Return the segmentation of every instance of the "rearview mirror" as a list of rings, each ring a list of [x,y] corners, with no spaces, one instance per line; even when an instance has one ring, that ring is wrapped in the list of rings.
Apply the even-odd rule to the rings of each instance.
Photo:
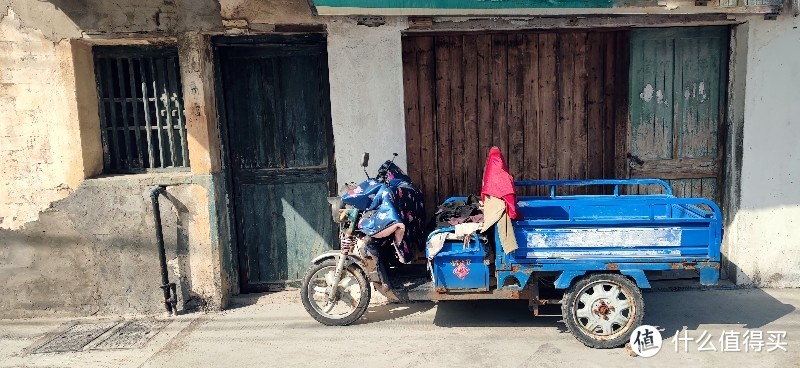
[[[362,156],[362,160],[361,165],[362,167],[366,167],[368,166],[369,158],[369,154],[368,152],[364,152]]]

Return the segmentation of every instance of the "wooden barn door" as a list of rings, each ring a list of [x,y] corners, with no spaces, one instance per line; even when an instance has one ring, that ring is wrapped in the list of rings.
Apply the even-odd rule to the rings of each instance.
[[[517,33],[420,35],[404,34],[402,42],[407,148],[410,175],[424,193],[427,207],[430,211],[447,196],[479,193],[486,156],[491,145],[500,147],[507,160],[511,172],[517,180],[611,178],[616,176],[624,162],[624,151],[617,152],[615,142],[625,139],[624,118],[627,113],[626,99],[628,71],[628,33],[624,31],[566,31]],[[530,190],[519,194],[536,194]]]
[[[630,120],[628,144],[630,153],[628,169],[631,178],[654,177],[668,180],[677,196],[688,197],[705,197],[720,203],[721,164],[723,152],[719,138],[726,104],[729,35],[727,26],[715,27],[687,27],[633,30],[631,35],[630,100]],[[639,188],[640,192],[659,192],[658,188]]]

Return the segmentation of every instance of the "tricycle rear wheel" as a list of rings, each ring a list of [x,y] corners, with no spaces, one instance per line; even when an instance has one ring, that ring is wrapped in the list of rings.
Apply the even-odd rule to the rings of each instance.
[[[644,303],[640,289],[629,279],[623,275],[610,273],[598,273],[583,277],[576,282],[565,292],[562,302],[562,313],[564,321],[572,335],[585,345],[594,348],[612,348],[624,345],[629,339],[634,330],[641,325],[644,313]]]

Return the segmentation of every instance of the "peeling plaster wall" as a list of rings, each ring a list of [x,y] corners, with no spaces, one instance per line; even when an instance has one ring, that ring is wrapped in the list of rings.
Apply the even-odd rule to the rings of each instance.
[[[147,313],[163,311],[149,192],[156,184],[170,184],[170,199],[161,198],[171,281],[178,283],[179,309],[222,309],[231,291],[230,256],[220,245],[228,227],[220,218],[220,180],[216,141],[216,120],[205,111],[213,95],[209,90],[208,51],[193,43],[198,32],[222,27],[218,2],[205,0],[121,1],[80,0],[16,1],[0,0],[0,296],[0,318],[64,315]],[[102,156],[90,46],[97,34],[119,32],[110,38],[146,33],[145,38],[181,36],[187,28],[195,31],[194,36],[182,37],[181,59],[192,60],[187,95],[186,102],[199,101],[201,113],[186,116],[193,164],[192,173],[132,175],[85,179],[100,174]]]
[[[11,7],[0,7],[0,12],[4,13],[0,19],[0,117],[0,228],[18,228],[25,223],[33,220],[53,202],[67,196],[78,183],[70,171],[83,169],[78,156],[69,153],[69,144],[79,141],[76,120],[75,96],[69,92],[74,84],[72,72],[70,43],[66,41],[54,43],[38,30],[26,28],[17,13]]]
[[[800,100],[797,95],[800,84],[800,18],[780,16],[776,21],[765,21],[760,16],[749,19],[747,74],[745,88],[740,207],[728,228],[731,243],[728,258],[737,268],[736,281],[740,284],[755,284],[763,286],[800,287],[800,143]]]

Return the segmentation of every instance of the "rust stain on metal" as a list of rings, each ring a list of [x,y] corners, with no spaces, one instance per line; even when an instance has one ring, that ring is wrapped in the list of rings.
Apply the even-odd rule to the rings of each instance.
[[[686,262],[682,262],[680,263],[670,263],[670,268],[676,270],[696,270],[697,268],[697,264],[693,263]]]
[[[536,305],[554,305],[561,304],[561,300],[559,299],[540,299],[536,298],[534,301]]]
[[[607,263],[606,265],[606,269],[609,270],[619,270],[619,265],[615,263]]]
[[[513,265],[511,268],[511,272],[515,272],[513,273],[519,272],[519,265]]]
[[[434,293],[429,294],[432,300],[473,300],[496,299],[530,299],[531,294],[529,289],[517,290],[496,290],[492,292],[467,292],[469,291],[460,292],[448,291],[443,288],[437,288]]]

